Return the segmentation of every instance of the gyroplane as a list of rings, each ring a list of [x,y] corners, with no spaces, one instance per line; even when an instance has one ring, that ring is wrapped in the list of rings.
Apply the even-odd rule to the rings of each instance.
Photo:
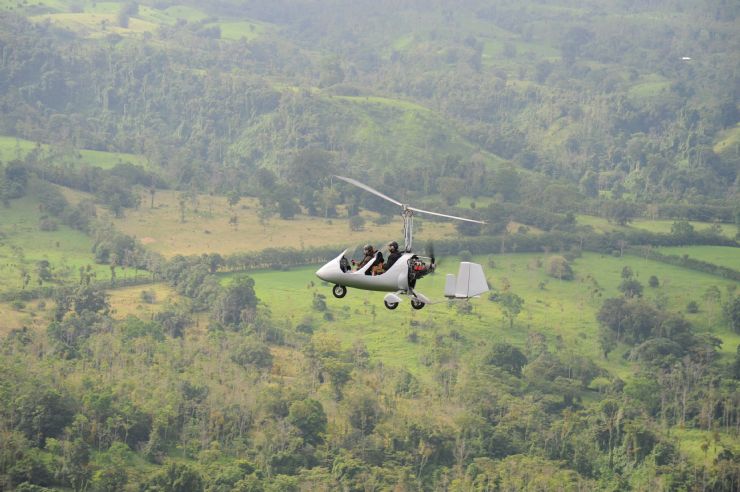
[[[369,186],[354,179],[341,176],[333,176],[338,179],[358,187],[400,207],[404,225],[404,246],[402,256],[383,273],[371,274],[369,270],[379,263],[381,253],[376,251],[374,260],[368,262],[360,268],[353,270],[351,262],[346,256],[349,249],[345,250],[318,270],[316,274],[320,279],[333,284],[332,292],[335,298],[343,298],[347,293],[348,288],[372,291],[389,292],[384,298],[384,305],[391,310],[396,309],[404,296],[409,297],[412,308],[419,310],[433,301],[421,293],[415,290],[417,281],[435,270],[436,262],[434,256],[421,256],[412,252],[413,232],[413,219],[416,214],[424,214],[456,220],[484,224],[484,222],[415,208],[391,198]],[[478,296],[488,291],[488,284],[480,264],[461,261],[457,275],[447,274],[444,295],[448,299],[466,299]]]

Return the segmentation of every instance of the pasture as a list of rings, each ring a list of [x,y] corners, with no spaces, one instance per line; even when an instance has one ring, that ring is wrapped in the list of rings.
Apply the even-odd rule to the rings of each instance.
[[[223,196],[198,195],[196,200],[188,200],[185,206],[185,221],[181,222],[179,195],[177,191],[157,190],[154,199],[154,208],[150,208],[150,197],[147,191],[142,197],[142,206],[137,210],[127,210],[125,217],[112,220],[117,229],[138,239],[150,249],[169,257],[179,254],[188,255],[216,252],[223,254],[250,251],[258,251],[268,248],[297,248],[332,245],[337,245],[338,253],[345,247],[372,242],[377,245],[382,245],[393,239],[402,240],[402,220],[394,216],[389,224],[378,225],[374,222],[378,215],[370,212],[363,212],[362,216],[367,220],[363,231],[351,231],[345,212],[338,210],[343,217],[328,219],[299,215],[293,220],[283,220],[276,215],[261,223],[258,215],[259,205],[255,198],[243,198],[231,210]],[[417,229],[415,238],[420,245],[429,239],[456,237],[456,230],[451,223],[435,223],[433,227]],[[229,223],[232,216],[237,216],[236,224]]]
[[[700,305],[699,314],[685,314],[698,331],[708,331],[725,341],[720,351],[726,359],[733,355],[740,340],[740,336],[730,332],[720,320],[719,306],[701,296],[713,284],[725,292],[737,284],[713,276],[631,256],[620,258],[588,253],[573,262],[576,280],[562,281],[549,277],[545,271],[546,257],[535,254],[506,254],[479,258],[494,289],[501,291],[507,288],[526,300],[522,311],[516,319],[512,331],[499,306],[486,297],[469,301],[470,313],[465,307],[465,301],[450,303],[445,300],[419,311],[412,310],[407,302],[402,303],[396,311],[389,311],[382,305],[383,294],[350,289],[346,297],[340,300],[333,297],[329,285],[323,285],[314,275],[315,267],[298,268],[288,272],[260,271],[249,274],[255,279],[257,295],[271,310],[273,317],[293,327],[301,324],[313,326],[315,330],[338,338],[348,347],[358,339],[365,344],[372,357],[390,366],[405,366],[419,375],[427,374],[425,367],[435,355],[431,349],[441,335],[444,344],[457,355],[474,356],[480,346],[497,341],[505,341],[524,348],[530,333],[543,333],[553,351],[570,351],[590,358],[613,374],[626,378],[631,374],[631,364],[620,356],[629,348],[621,345],[605,361],[598,346],[596,314],[604,298],[619,296],[618,288],[623,267],[628,265],[645,287],[645,298],[652,303],[664,303],[669,310],[685,313],[685,305],[693,299]],[[420,281],[418,289],[431,298],[443,299],[444,274],[457,269],[455,258],[445,258],[437,273]],[[331,321],[324,318],[328,315],[313,306],[316,295],[323,295]],[[647,279],[655,274],[663,284],[655,290],[647,287]]]
[[[659,253],[669,255],[683,256],[685,255],[691,258],[740,271],[740,248],[736,248],[723,246],[681,246],[677,247],[662,247],[657,249]]]
[[[125,162],[142,166],[147,166],[147,159],[143,156],[135,154],[116,152],[109,152],[83,149],[79,150],[61,150],[52,145],[41,143],[10,136],[0,136],[0,161],[6,162],[16,159],[22,159],[29,153],[38,147],[41,152],[41,158],[54,156],[55,162],[68,164],[74,166],[91,166],[109,169],[120,163]]]
[[[143,320],[149,320],[156,313],[162,310],[171,303],[177,302],[178,294],[170,287],[164,283],[151,284],[125,287],[121,288],[113,289],[109,291],[110,296],[109,300],[111,307],[111,315],[116,319],[123,319],[130,315],[135,316]],[[147,301],[144,300],[142,294],[145,290],[150,295]]]
[[[23,272],[27,272],[31,276],[28,288],[38,287],[37,264],[40,260],[47,260],[51,265],[51,269],[55,282],[77,282],[79,268],[90,265],[98,279],[107,279],[110,275],[108,266],[95,264],[92,251],[93,239],[81,232],[60,224],[56,231],[40,231],[39,226],[40,215],[38,202],[31,194],[22,198],[11,201],[11,207],[4,209],[0,215],[0,291],[23,289]]]
[[[630,227],[646,230],[657,233],[662,233],[667,234],[671,232],[671,228],[676,220],[660,220],[636,219],[630,223]],[[737,232],[737,226],[733,224],[716,224],[720,229],[720,234],[729,238],[734,238]],[[693,221],[689,221],[689,222],[697,232],[708,229],[714,225],[712,223]]]

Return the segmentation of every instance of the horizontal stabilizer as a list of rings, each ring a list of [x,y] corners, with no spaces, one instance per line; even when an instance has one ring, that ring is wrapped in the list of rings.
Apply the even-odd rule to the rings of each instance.
[[[481,265],[469,262],[461,262],[458,274],[457,276],[450,274],[446,275],[445,290],[445,297],[452,298],[468,298],[481,295],[489,290],[487,282]]]

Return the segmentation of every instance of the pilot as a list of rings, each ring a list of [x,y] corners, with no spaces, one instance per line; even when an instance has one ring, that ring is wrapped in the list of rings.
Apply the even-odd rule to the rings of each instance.
[[[389,270],[392,266],[403,254],[399,251],[399,247],[397,241],[393,241],[388,244],[389,253],[387,261],[384,265],[384,270]]]
[[[366,270],[365,275],[373,275],[377,273],[377,266],[382,266],[383,259],[382,255],[377,255],[377,252],[372,245],[368,244],[363,247],[363,258],[357,266],[358,270],[365,266],[369,262],[375,262],[376,266],[372,266]],[[376,263],[376,255],[378,258]]]

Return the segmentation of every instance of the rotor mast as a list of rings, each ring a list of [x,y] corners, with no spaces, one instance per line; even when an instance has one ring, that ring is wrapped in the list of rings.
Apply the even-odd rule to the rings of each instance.
[[[412,252],[413,232],[413,210],[409,209],[405,204],[403,211],[401,215],[404,221],[404,252]]]

